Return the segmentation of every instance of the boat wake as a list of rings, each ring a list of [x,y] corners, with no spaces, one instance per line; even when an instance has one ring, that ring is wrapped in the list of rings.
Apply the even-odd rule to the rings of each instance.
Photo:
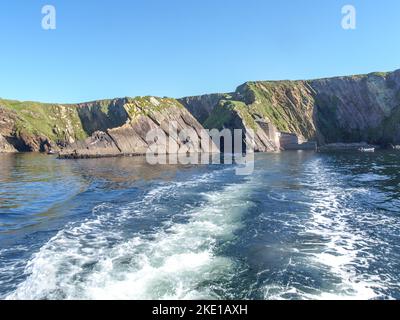
[[[92,217],[77,225],[68,226],[44,245],[28,264],[25,271],[27,277],[7,299],[192,299],[221,298],[224,290],[223,279],[229,277],[234,263],[231,259],[218,254],[217,245],[219,241],[228,241],[234,237],[235,230],[240,229],[242,216],[251,204],[247,199],[251,184],[245,181],[239,184],[229,184],[218,190],[194,195],[202,200],[199,207],[188,207],[179,212],[169,212],[169,216],[163,214],[168,204],[164,199],[171,199],[193,194],[197,187],[215,183],[215,172],[190,181],[173,183],[155,188],[141,199],[121,208],[110,204],[104,204],[95,208]],[[152,219],[159,214],[163,217],[159,226],[136,232],[127,238],[122,230],[124,225],[137,223]],[[181,221],[176,221],[177,214]]]
[[[322,165],[318,159],[310,164],[310,174],[307,184],[306,194],[309,205],[307,220],[304,224],[303,230],[299,235],[301,245],[296,250],[296,258],[290,261],[293,268],[306,271],[308,275],[302,282],[311,284],[299,286],[289,282],[284,286],[268,285],[264,296],[268,299],[284,299],[288,297],[299,299],[348,300],[391,298],[383,293],[390,285],[389,279],[382,274],[370,272],[371,264],[379,258],[376,253],[385,243],[367,233],[369,223],[376,223],[378,217],[370,212],[360,211],[356,206],[348,205],[361,196],[365,197],[368,189],[339,185],[338,181],[345,181],[344,177],[338,177],[339,173],[330,170]],[[318,279],[319,283],[315,285],[313,278]]]

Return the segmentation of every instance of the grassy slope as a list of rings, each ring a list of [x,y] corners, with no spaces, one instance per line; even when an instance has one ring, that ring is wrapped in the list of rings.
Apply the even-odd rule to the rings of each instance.
[[[127,112],[129,116],[132,120],[136,119],[139,115],[149,115],[153,114],[157,112],[161,112],[166,109],[174,107],[178,107],[179,108],[184,109],[183,105],[176,100],[171,98],[160,98],[148,96],[143,97],[127,98],[127,101],[124,107]]]
[[[313,86],[314,80],[306,81],[266,81],[248,82],[238,87],[233,99],[241,101],[242,119],[246,117],[249,124],[253,119],[261,118],[271,121],[280,131],[300,134],[309,139],[318,139],[321,143],[342,141],[349,142],[365,140],[378,143],[386,143],[400,140],[400,92],[398,80],[395,80],[396,73],[375,72],[365,75],[320,79],[324,85],[334,88],[331,94],[319,94]],[[204,124],[208,127],[227,127],[232,118],[228,113],[237,110],[231,106],[235,102],[231,100],[231,104],[225,102],[219,105],[216,111],[212,112]],[[372,108],[377,115],[385,109],[389,109],[389,114],[383,122],[378,122],[375,127],[367,120]],[[356,116],[362,128],[356,129],[346,126],[341,117],[348,115],[347,121],[351,123],[351,117]],[[352,111],[355,115],[346,112],[348,107],[354,105],[345,101],[358,100]],[[397,90],[398,107],[396,107],[392,97],[392,89]],[[357,114],[357,108],[363,111]]]
[[[0,100],[0,105],[7,109],[15,111],[18,117],[16,125],[16,131],[17,135],[23,132],[26,134],[45,136],[54,141],[60,140],[64,140],[66,132],[71,131],[77,139],[82,139],[86,137],[86,134],[83,129],[78,115],[76,110],[76,106],[65,106],[53,104],[46,104],[35,102],[24,102],[8,100]]]
[[[216,128],[227,126],[230,119],[229,112],[233,111],[237,112],[244,121],[246,125],[253,128],[257,126],[255,119],[263,119],[272,122],[281,132],[293,132],[312,138],[315,133],[310,113],[312,113],[310,107],[313,101],[308,91],[303,82],[279,81],[274,82],[248,82],[239,87],[233,99],[228,101],[223,100],[205,122],[204,125],[209,128],[213,126]],[[306,103],[303,109],[298,109],[296,105],[296,101],[292,101],[288,96],[289,91],[294,98]]]
[[[16,137],[22,134],[34,136],[45,136],[54,142],[61,141],[68,141],[68,135],[75,140],[83,140],[91,133],[86,131],[78,111],[79,108],[87,108],[89,113],[96,114],[102,113],[104,118],[110,117],[110,115],[113,111],[115,100],[102,100],[85,103],[77,105],[69,104],[71,105],[49,104],[36,102],[8,100],[0,99],[0,106],[6,109],[14,111],[17,115],[18,120],[15,124]],[[168,98],[137,97],[135,98],[126,98],[124,108],[132,120],[139,115],[146,115],[152,112],[156,112],[172,106],[184,108],[177,100]]]

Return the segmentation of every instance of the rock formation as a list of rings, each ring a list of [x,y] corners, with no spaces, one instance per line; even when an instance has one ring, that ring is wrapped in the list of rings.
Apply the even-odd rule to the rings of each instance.
[[[0,153],[10,153],[17,152],[17,150],[3,137],[0,133]]]
[[[200,123],[204,123],[214,108],[221,100],[226,99],[224,100],[231,99],[231,94],[210,94],[206,95],[187,97],[177,100],[185,106],[188,110]]]
[[[192,110],[194,105],[202,106],[203,113],[207,110],[211,110],[203,123],[205,127],[251,128],[260,134],[262,130],[260,123],[269,123],[276,127],[278,131],[288,134],[295,134],[300,141],[315,140],[321,145],[340,142],[350,143],[361,142],[384,145],[392,144],[397,146],[400,142],[400,70],[390,73],[373,73],[366,75],[348,76],[306,81],[268,81],[248,82],[238,87],[235,92],[228,95],[218,95],[222,98],[216,102],[212,109],[208,104],[210,100],[209,96],[192,97],[186,101],[187,110]],[[261,151],[267,150],[273,136],[266,138],[259,134],[259,140],[256,144],[256,150]]]
[[[145,135],[151,129],[160,129],[168,137],[167,142],[158,141],[159,145],[164,143],[180,152],[189,146],[199,152],[204,152],[211,143],[201,133],[202,125],[209,129],[242,129],[246,132],[254,131],[255,151],[275,151],[280,149],[315,148],[315,144],[306,142],[315,140],[320,145],[336,143],[354,143],[363,142],[374,145],[400,145],[400,70],[390,73],[378,73],[304,81],[264,81],[248,82],[238,87],[235,92],[226,94],[214,94],[178,99],[145,97],[104,100],[74,105],[47,104],[6,100],[0,100],[0,152],[11,151],[61,151],[61,155],[90,156],[133,154],[143,154],[149,145]],[[203,142],[200,146],[193,146],[189,138],[180,138],[175,134],[171,136],[168,126],[172,122],[176,123],[178,133],[191,128]]]
[[[148,97],[137,97],[97,101],[73,105],[44,104],[32,102],[24,102],[5,100],[0,100],[0,153],[10,150],[25,151],[60,151],[61,157],[84,157],[113,156],[125,154],[144,154],[150,145],[145,138],[149,130],[161,129],[167,137],[167,148],[176,152],[182,152],[188,148],[196,152],[217,152],[217,148],[212,142],[210,138],[202,133],[203,128],[191,114],[175,99]],[[188,137],[179,137],[179,133],[188,131],[196,135],[193,140],[198,139],[198,144],[187,141]],[[170,136],[170,125],[176,125],[176,135]],[[185,144],[187,148],[182,148]]]
[[[203,132],[203,128],[191,114],[177,101],[173,99],[165,98],[146,97],[132,99],[128,98],[113,104],[114,108],[118,108],[119,114],[127,120],[124,124],[117,122],[102,131],[95,131],[92,136],[83,141],[80,141],[70,144],[60,152],[60,158],[75,158],[96,157],[126,155],[142,155],[146,153],[152,145],[157,151],[159,147],[167,153],[184,153],[190,151],[197,153],[213,153],[219,151],[208,135]],[[153,139],[149,139],[148,135],[152,130],[156,135],[161,132],[160,136],[165,138],[165,140],[157,136]],[[93,131],[95,127],[91,125]]]
[[[67,144],[88,137],[84,131],[75,106],[68,106],[30,102],[23,102],[7,100],[0,100],[0,134],[18,151],[24,152],[37,151],[45,152],[51,150],[57,151],[62,146]]]

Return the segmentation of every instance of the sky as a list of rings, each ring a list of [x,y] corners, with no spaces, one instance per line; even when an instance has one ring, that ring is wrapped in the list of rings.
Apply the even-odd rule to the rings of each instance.
[[[400,0],[168,0],[0,0],[0,98],[65,103],[73,103],[105,98],[145,95],[177,97],[217,92],[230,92],[246,81],[263,80],[309,79],[332,76],[367,73],[375,71],[390,71],[400,68],[400,18]],[[342,29],[342,6],[352,4],[356,10],[356,30]],[[56,30],[42,29],[42,7],[51,4],[56,10]]]

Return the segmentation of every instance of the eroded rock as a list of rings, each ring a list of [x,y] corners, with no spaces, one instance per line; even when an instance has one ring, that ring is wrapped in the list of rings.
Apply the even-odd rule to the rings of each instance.
[[[91,137],[86,140],[67,145],[60,153],[60,158],[81,158],[102,157],[126,155],[145,155],[151,146],[158,150],[165,150],[166,153],[194,152],[198,153],[205,152],[218,152],[217,148],[208,135],[202,135],[203,128],[191,114],[176,100],[166,98],[146,97],[144,98],[126,99],[123,107],[128,115],[129,119],[125,124],[114,128],[110,128],[105,131],[96,131]],[[150,139],[149,135],[150,131],[161,137],[157,139]],[[196,140],[199,143],[191,143]],[[183,133],[189,133],[184,136]]]
[[[17,152],[17,148],[16,150],[12,144],[10,144],[0,133],[0,153],[12,153]]]

